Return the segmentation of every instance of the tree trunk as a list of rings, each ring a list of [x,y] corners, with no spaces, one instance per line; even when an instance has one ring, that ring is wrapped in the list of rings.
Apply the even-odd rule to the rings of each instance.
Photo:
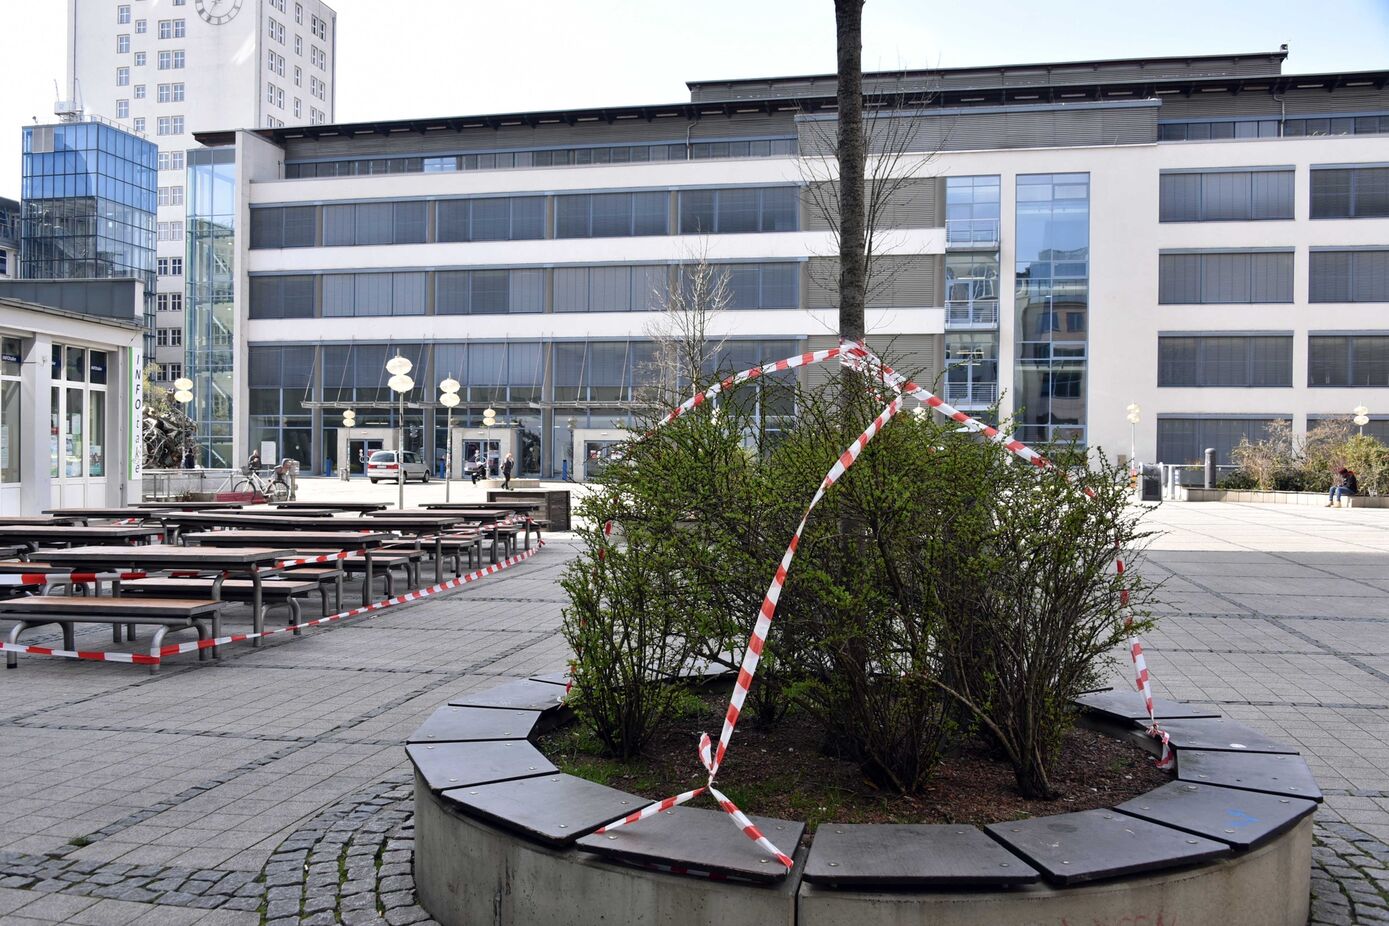
[[[837,47],[837,101],[838,121],[837,154],[839,174],[840,225],[839,230],[839,333],[841,338],[862,340],[865,333],[864,311],[866,280],[865,138],[863,129],[862,56],[862,14],[864,0],[835,0]]]

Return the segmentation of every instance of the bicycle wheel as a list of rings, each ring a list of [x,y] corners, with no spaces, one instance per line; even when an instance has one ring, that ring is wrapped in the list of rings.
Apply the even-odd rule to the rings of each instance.
[[[288,499],[290,493],[288,484],[278,479],[276,479],[269,484],[266,491],[266,496],[268,500],[276,502],[284,501]]]

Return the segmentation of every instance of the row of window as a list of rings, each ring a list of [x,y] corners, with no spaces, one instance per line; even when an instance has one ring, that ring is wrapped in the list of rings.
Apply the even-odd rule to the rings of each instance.
[[[287,207],[264,207],[252,209],[251,248],[274,248],[541,239],[547,237],[546,196],[524,196]],[[791,231],[799,229],[799,190],[794,186],[679,191],[676,195],[679,234],[710,234]],[[555,238],[621,237],[671,234],[672,194],[666,191],[555,195],[551,235]]]
[[[1159,305],[1201,304],[1285,304],[1294,302],[1293,250],[1164,252],[1159,257]],[[1313,303],[1366,303],[1389,302],[1389,248],[1343,249],[1313,249],[1309,255],[1308,302]]]
[[[1255,335],[1163,335],[1159,337],[1158,382],[1159,387],[1289,387],[1293,386],[1292,334]],[[1389,386],[1389,336],[1312,334],[1308,339],[1308,387],[1346,387]]]
[[[1285,220],[1294,219],[1294,171],[1290,168],[1251,168],[1231,170],[1188,170],[1163,172],[1160,177],[1159,219],[1163,222]],[[1310,215],[1313,219],[1334,218],[1389,218],[1389,167],[1352,167],[1314,168],[1310,172]]]
[[[773,157],[795,157],[798,151],[797,140],[793,138],[736,141],[669,143],[451,154],[436,156],[355,159],[285,164],[286,179],[401,173],[444,172],[619,163],[640,163],[654,161]]]
[[[1292,137],[1389,133],[1389,114],[1349,117],[1336,117],[1330,116],[1282,119],[1261,119],[1257,118],[1158,124],[1158,141],[1173,141]]]
[[[157,311],[166,311],[181,312],[183,309],[183,294],[175,292],[173,293],[159,293],[156,295]]]
[[[458,315],[543,313],[657,311],[669,304],[672,285],[690,286],[680,268],[669,265],[622,265],[618,266],[355,273],[255,276],[251,277],[249,316],[253,319],[411,315]],[[800,266],[797,262],[713,264],[714,279],[724,281],[724,307],[731,309],[791,309],[800,305]]]
[[[179,276],[183,275],[183,257],[159,257],[157,260],[157,275],[162,276]]]
[[[183,329],[179,327],[161,327],[156,329],[156,346],[181,346],[183,343]]]

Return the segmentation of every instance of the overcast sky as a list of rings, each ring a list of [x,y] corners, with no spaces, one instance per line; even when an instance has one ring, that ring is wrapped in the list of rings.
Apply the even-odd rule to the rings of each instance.
[[[687,80],[832,72],[835,66],[832,0],[338,0],[337,117],[343,121],[678,101],[688,99]],[[1283,42],[1292,45],[1286,71],[1299,72],[1389,68],[1389,0],[1226,0],[1135,4],[1070,0],[866,0],[864,68],[950,67],[1043,61],[1275,50]],[[20,179],[20,127],[34,119],[51,120],[55,81],[63,73],[66,3],[61,0],[0,0],[0,194],[17,198]]]

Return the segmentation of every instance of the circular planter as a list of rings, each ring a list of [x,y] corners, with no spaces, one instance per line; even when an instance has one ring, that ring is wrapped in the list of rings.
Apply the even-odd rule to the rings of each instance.
[[[1309,907],[1312,812],[1321,796],[1303,760],[1290,748],[1238,723],[1174,702],[1157,705],[1177,755],[1177,779],[1113,809],[1087,811],[985,826],[821,825],[809,849],[798,849],[789,873],[736,831],[721,811],[680,807],[606,835],[594,830],[649,803],[647,799],[559,773],[528,740],[536,731],[563,720],[562,686],[556,678],[515,681],[449,702],[411,736],[406,747],[416,774],[415,881],[420,903],[440,924],[763,924],[997,924],[1070,923],[1156,926],[1220,921],[1221,926],[1304,926]],[[1136,694],[1104,691],[1079,698],[1086,725],[1150,745],[1138,721],[1145,715]],[[804,823],[752,817],[783,850],[798,844]]]

